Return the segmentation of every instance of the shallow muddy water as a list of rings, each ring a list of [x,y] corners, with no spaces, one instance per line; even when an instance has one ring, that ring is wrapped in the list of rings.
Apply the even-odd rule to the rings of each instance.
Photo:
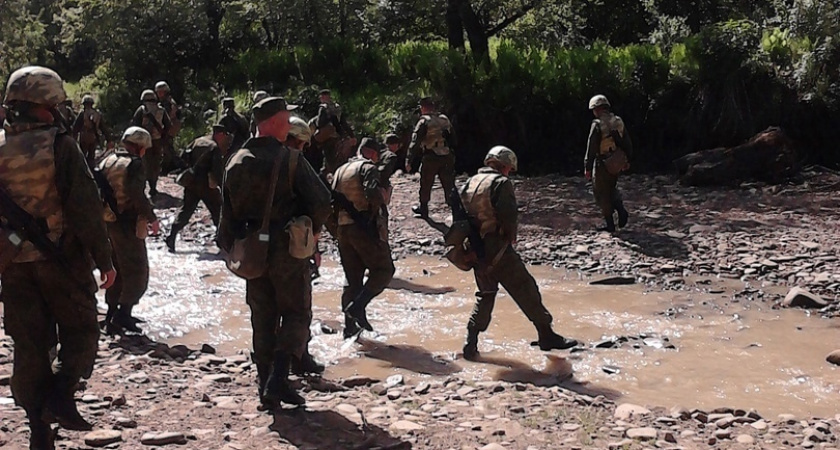
[[[336,261],[325,259],[322,276],[315,284],[311,352],[328,366],[326,376],[332,378],[360,375],[384,377],[400,371],[410,379],[457,374],[466,379],[520,381],[543,385],[558,385],[592,395],[605,395],[618,401],[661,406],[754,408],[763,414],[793,413],[802,416],[834,416],[840,388],[840,371],[824,362],[825,355],[840,344],[840,323],[809,317],[799,310],[774,310],[764,303],[729,303],[734,283],[722,284],[727,293],[715,295],[685,292],[645,292],[642,286],[591,286],[574,274],[544,267],[530,268],[539,282],[546,306],[554,316],[556,332],[587,342],[587,351],[544,353],[528,344],[537,337],[535,330],[503,290],[497,300],[492,325],[480,338],[481,362],[467,362],[460,355],[475,288],[471,273],[462,272],[435,258],[414,258],[397,261],[397,275],[390,288],[370,304],[368,315],[377,332],[364,334],[356,343],[341,340],[341,314],[339,304],[343,275]],[[220,260],[196,247],[173,256],[151,243],[152,279],[149,292],[135,311],[145,319],[150,337],[195,346],[206,343],[216,346],[221,354],[250,350],[249,311],[244,299],[244,282],[229,274]],[[613,336],[638,337],[616,348],[592,349],[591,345]],[[661,314],[671,308],[681,312],[670,315]]]

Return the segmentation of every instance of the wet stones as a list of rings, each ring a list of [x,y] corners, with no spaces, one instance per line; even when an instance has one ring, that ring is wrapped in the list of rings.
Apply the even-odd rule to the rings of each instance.
[[[84,438],[85,445],[92,447],[103,447],[122,441],[122,433],[117,430],[96,430],[85,435]]]
[[[822,308],[828,305],[828,302],[818,296],[798,287],[793,287],[788,293],[782,302],[783,307],[795,307],[809,309],[817,309]]]
[[[632,428],[627,430],[626,433],[627,438],[636,440],[647,441],[655,440],[658,435],[657,429],[650,427],[642,427],[640,428]]]
[[[162,432],[158,433],[150,432],[141,436],[141,444],[149,446],[163,446],[175,444],[180,445],[186,444],[187,442],[186,436],[182,433],[176,432]]]
[[[628,403],[626,403],[618,406],[615,411],[613,417],[618,420],[628,420],[635,416],[645,416],[651,414],[650,410],[642,406],[637,405]]]

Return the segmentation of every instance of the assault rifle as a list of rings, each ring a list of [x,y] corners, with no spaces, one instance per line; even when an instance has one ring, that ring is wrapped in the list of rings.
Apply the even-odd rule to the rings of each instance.
[[[37,219],[17,204],[3,187],[0,187],[0,215],[4,218],[7,225],[25,240],[30,242],[44,255],[59,262],[65,269],[69,269],[69,265],[63,254],[57,244],[51,241],[48,236],[49,231],[45,221],[42,219]]]
[[[368,218],[364,216],[361,212],[357,210],[351,201],[342,193],[332,190],[331,189],[333,204],[342,209],[348,213],[356,224],[358,224],[365,232],[376,240],[380,239],[379,233],[376,226],[375,216]]]

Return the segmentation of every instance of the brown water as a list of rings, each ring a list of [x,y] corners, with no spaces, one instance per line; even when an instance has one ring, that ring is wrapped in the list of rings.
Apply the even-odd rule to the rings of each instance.
[[[807,316],[802,311],[773,310],[765,303],[729,303],[735,282],[726,283],[727,294],[645,292],[642,286],[591,286],[574,274],[543,267],[532,267],[559,333],[591,343],[610,336],[650,335],[649,344],[576,353],[562,352],[545,353],[529,346],[537,333],[508,296],[501,292],[490,329],[481,336],[482,363],[468,362],[459,357],[475,289],[472,277],[435,258],[413,258],[398,262],[395,282],[369,306],[369,316],[377,333],[366,333],[357,344],[341,340],[339,297],[344,276],[335,261],[327,261],[314,287],[313,355],[328,364],[326,376],[332,378],[360,375],[385,377],[399,371],[411,379],[456,374],[467,379],[521,381],[544,385],[560,385],[583,393],[608,395],[618,401],[661,406],[753,408],[766,415],[790,412],[802,416],[834,417],[840,385],[840,371],[825,362],[824,357],[840,344],[840,324]],[[174,257],[156,249],[150,253],[153,269],[150,291],[136,311],[149,321],[151,337],[194,346],[207,342],[226,354],[250,349],[249,312],[244,300],[244,282],[227,273],[222,263],[198,252],[181,254]],[[658,313],[677,307],[683,312],[671,318]],[[337,330],[340,334],[323,334],[322,323]],[[671,342],[677,349],[660,348]]]

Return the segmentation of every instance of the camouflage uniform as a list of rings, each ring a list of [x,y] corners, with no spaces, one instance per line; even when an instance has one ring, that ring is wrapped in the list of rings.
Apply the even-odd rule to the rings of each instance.
[[[57,109],[62,120],[62,125],[65,130],[71,130],[74,124],[77,119],[77,115],[73,107],[72,101],[68,99],[60,104]]]
[[[152,147],[148,149],[142,159],[147,182],[149,186],[151,195],[157,195],[157,184],[161,171],[161,165],[163,160],[164,144],[169,135],[169,131],[171,127],[171,122],[168,113],[156,102],[146,102],[137,109],[132,120],[132,125],[144,128],[152,137]]]
[[[319,106],[319,112],[315,119],[316,130],[314,139],[323,157],[322,175],[332,174],[347,161],[350,155],[345,152],[346,147],[341,145],[343,139],[354,136],[352,128],[348,123],[338,103],[330,101]]]
[[[454,134],[451,123],[445,115],[436,113],[421,116],[415,127],[408,153],[407,160],[412,164],[412,170],[416,170],[417,161],[420,160],[420,188],[419,199],[420,203],[419,212],[423,215],[427,212],[435,177],[439,178],[445,193],[445,197],[449,204],[449,194],[455,186],[455,157],[452,147],[454,143]]]
[[[170,122],[170,126],[167,131],[167,135],[163,142],[163,154],[161,166],[164,172],[169,172],[173,170],[186,168],[183,162],[178,156],[175,149],[175,141],[182,127],[182,115],[181,108],[171,96],[167,94],[161,101],[161,106],[166,112]]]
[[[592,173],[593,181],[593,191],[596,203],[606,221],[605,230],[614,231],[615,227],[613,215],[616,210],[619,214],[619,226],[626,224],[627,214],[621,195],[617,188],[618,175],[613,175],[606,170],[604,160],[618,147],[626,153],[628,158],[633,154],[632,142],[621,118],[609,112],[592,121],[588,140],[585,161],[585,171]]]
[[[185,158],[190,166],[193,174],[193,183],[184,187],[183,204],[173,225],[168,239],[167,244],[173,252],[177,234],[189,224],[190,219],[198,207],[199,202],[203,202],[210,213],[213,222],[218,228],[222,202],[222,196],[219,188],[222,184],[224,169],[225,157],[211,134],[197,139],[191,143],[185,154]]]
[[[310,268],[308,260],[294,258],[289,253],[289,236],[285,229],[287,223],[295,216],[306,215],[312,219],[314,231],[320,230],[330,213],[330,192],[304,158],[299,158],[293,181],[289,179],[291,151],[271,136],[249,139],[243,148],[231,154],[227,162],[224,177],[222,214],[218,234],[219,247],[229,252],[235,238],[241,238],[260,227],[275,156],[282,153],[279,180],[277,184],[271,215],[270,242],[268,272],[264,277],[246,281],[246,299],[251,311],[253,334],[254,360],[257,366],[261,394],[268,379],[272,364],[279,356],[287,364],[290,357],[301,358],[307,347],[311,317],[311,299]]]
[[[78,142],[82,151],[85,156],[89,166],[93,169],[96,156],[96,148],[101,145],[107,136],[107,130],[101,113],[91,106],[85,105],[84,108],[77,117],[72,129],[73,134],[78,136]]]
[[[332,183],[333,190],[344,195],[369,222],[371,228],[377,230],[377,236],[372,236],[371,230],[356,222],[346,210],[337,206],[335,213],[338,225],[337,234],[339,252],[347,283],[342,294],[342,309],[346,312],[352,303],[356,303],[362,314],[368,303],[386,288],[393,277],[395,269],[388,240],[387,221],[387,208],[381,189],[382,174],[375,163],[360,156],[352,159],[337,170]],[[349,337],[358,331],[356,315],[345,313],[345,337]],[[366,282],[363,280],[367,271],[368,277]]]
[[[240,149],[245,142],[250,137],[249,122],[233,108],[226,108],[220,122],[218,123],[224,126],[227,131],[233,135],[230,152]]]
[[[77,143],[68,135],[59,133],[58,124],[39,123],[36,119],[18,119],[0,131],[0,183],[14,202],[45,225],[48,238],[60,247],[64,262],[43,254],[27,241],[22,244],[21,251],[0,277],[0,299],[4,304],[4,328],[14,341],[14,369],[11,381],[11,390],[17,404],[27,412],[32,432],[31,445],[35,448],[53,448],[49,428],[41,417],[48,409],[61,421],[69,410],[78,417],[74,424],[74,429],[90,429],[75,409],[73,395],[79,379],[91,376],[98,346],[99,333],[95,294],[97,286],[91,272],[96,267],[104,273],[113,270],[110,246],[102,217],[94,211],[100,203],[98,190]],[[40,98],[44,105],[56,106],[63,99],[64,93],[59,76],[48,69],[27,67],[12,74],[7,87],[6,101],[13,109],[15,99],[34,102],[28,98]],[[50,352],[59,342],[60,346],[55,363],[51,362]],[[53,74],[46,82],[36,75]],[[17,77],[22,73],[32,73],[30,77]],[[3,228],[7,223],[1,212]]]
[[[149,268],[145,238],[146,225],[157,220],[151,203],[145,193],[146,181],[141,158],[121,149],[104,159],[99,165],[99,169],[105,176],[113,191],[118,211],[113,211],[107,205],[104,215],[113,249],[113,258],[118,274],[114,285],[106,291],[105,297],[111,311],[115,311],[117,307],[130,309],[137,305],[147,289],[149,280]]]

